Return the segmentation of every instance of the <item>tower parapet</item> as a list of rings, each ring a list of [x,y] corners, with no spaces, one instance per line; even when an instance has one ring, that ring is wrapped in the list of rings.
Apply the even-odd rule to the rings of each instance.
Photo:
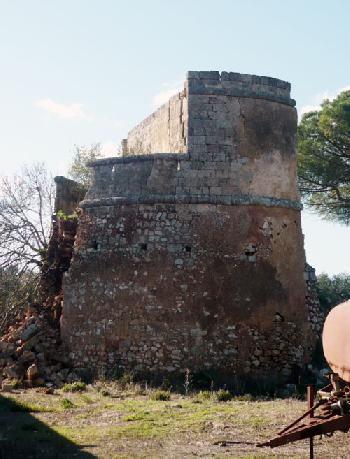
[[[247,97],[260,98],[286,104],[291,106],[295,106],[295,101],[290,98],[290,93],[291,87],[290,83],[276,78],[231,72],[205,71],[189,71],[187,74],[187,82],[186,86],[188,94],[207,95],[215,95],[241,97]]]

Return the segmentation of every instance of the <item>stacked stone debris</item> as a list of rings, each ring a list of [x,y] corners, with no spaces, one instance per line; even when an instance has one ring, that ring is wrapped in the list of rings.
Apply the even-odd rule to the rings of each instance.
[[[14,382],[28,386],[34,386],[38,385],[59,386],[64,382],[68,382],[78,379],[69,360],[68,353],[61,342],[59,325],[62,303],[62,283],[63,275],[69,268],[72,255],[77,225],[76,207],[86,191],[75,182],[61,177],[56,177],[56,192],[55,213],[52,220],[52,234],[43,264],[40,277],[40,303],[29,305],[25,312],[18,315],[15,321],[8,329],[7,333],[0,338],[0,383],[4,389],[12,388]]]
[[[0,340],[0,382],[4,390],[13,386],[14,382],[29,387],[40,385],[59,386],[66,381],[73,381],[77,379],[76,374],[71,370],[69,360],[65,349],[61,342],[58,328],[50,325],[49,321],[45,312],[40,305],[33,305],[28,307],[24,314],[17,317],[16,322],[9,327],[8,331]]]

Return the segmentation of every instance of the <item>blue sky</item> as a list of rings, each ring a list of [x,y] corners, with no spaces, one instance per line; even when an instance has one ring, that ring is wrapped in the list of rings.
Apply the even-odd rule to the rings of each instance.
[[[2,174],[10,174],[26,163],[45,161],[54,174],[64,174],[71,157],[74,144],[102,143],[106,154],[115,154],[117,146],[130,128],[152,111],[168,95],[180,88],[187,70],[222,70],[273,76],[290,81],[299,112],[310,106],[317,106],[324,96],[331,97],[350,84],[350,61],[348,57],[350,4],[349,0],[264,0],[222,0],[218,2],[203,0],[146,0],[46,0],[0,0],[0,145]],[[308,259],[318,270],[331,273],[350,272],[349,228],[327,223],[307,213],[302,219]]]

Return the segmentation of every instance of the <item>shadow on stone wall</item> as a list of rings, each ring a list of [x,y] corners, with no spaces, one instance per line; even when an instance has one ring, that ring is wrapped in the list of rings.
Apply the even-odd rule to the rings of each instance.
[[[92,459],[97,457],[90,453],[82,451],[81,448],[88,445],[77,445],[60,435],[26,411],[24,407],[9,398],[0,395],[0,459],[54,459],[68,459],[72,458],[85,459]]]

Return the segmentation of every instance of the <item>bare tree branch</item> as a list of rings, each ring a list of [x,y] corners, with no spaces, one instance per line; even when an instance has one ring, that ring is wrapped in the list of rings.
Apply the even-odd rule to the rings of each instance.
[[[54,186],[52,177],[47,171],[43,164],[36,164],[30,167],[23,168],[20,173],[12,177],[0,177],[0,267],[7,268],[16,265],[19,272],[23,272],[40,267],[42,262],[42,256],[47,247],[50,235],[54,193]]]

